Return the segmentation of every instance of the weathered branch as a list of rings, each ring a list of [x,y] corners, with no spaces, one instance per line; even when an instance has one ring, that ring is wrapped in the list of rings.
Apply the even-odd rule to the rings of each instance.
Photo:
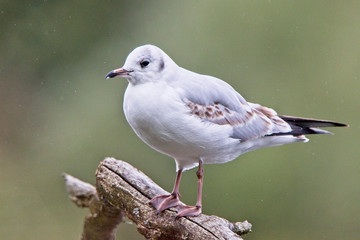
[[[111,240],[115,239],[115,235],[118,224],[123,221],[124,213],[121,209],[115,208],[104,201],[101,201],[98,196],[95,187],[90,184],[84,182],[67,174],[63,174],[65,181],[66,188],[69,194],[70,199],[79,207],[89,207],[90,213],[84,220],[84,225],[81,240]]]
[[[157,215],[153,207],[149,205],[149,199],[155,196],[168,193],[161,188],[143,173],[124,161],[117,160],[113,158],[107,158],[100,163],[96,172],[96,191],[94,191],[94,187],[86,183],[72,183],[74,182],[81,181],[65,174],[67,189],[71,198],[78,206],[85,207],[90,207],[90,214],[85,221],[82,239],[86,240],[91,239],[114,239],[114,233],[118,224],[122,221],[124,214],[136,224],[138,230],[146,239],[243,239],[239,236],[251,231],[251,224],[246,221],[236,223],[232,223],[225,219],[215,216],[209,216],[202,214],[197,217],[189,217],[175,218],[177,212],[171,209]],[[73,191],[79,186],[84,186],[88,190]]]

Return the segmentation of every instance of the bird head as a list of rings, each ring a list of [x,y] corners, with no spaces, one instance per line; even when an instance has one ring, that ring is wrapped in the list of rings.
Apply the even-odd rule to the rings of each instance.
[[[111,78],[118,77],[125,77],[130,83],[135,85],[153,81],[160,81],[164,79],[164,76],[166,76],[167,70],[172,65],[176,65],[167,54],[157,47],[152,45],[144,45],[134,49],[128,56],[123,67],[111,71],[106,75],[106,79]]]

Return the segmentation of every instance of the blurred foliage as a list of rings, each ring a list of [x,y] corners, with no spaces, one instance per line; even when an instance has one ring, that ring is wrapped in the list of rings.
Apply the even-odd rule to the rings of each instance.
[[[61,176],[61,172],[67,172],[94,184],[93,174],[100,160],[107,156],[112,156],[128,161],[146,173],[167,190],[171,190],[175,173],[175,166],[172,160],[152,150],[138,139],[127,124],[122,111],[122,97],[127,83],[121,79],[103,80],[107,72],[122,65],[128,53],[137,46],[148,43],[156,44],[169,54],[179,65],[194,71],[219,77],[233,85],[247,100],[274,107],[279,113],[334,120],[349,123],[352,127],[345,129],[333,129],[335,136],[312,136],[310,142],[260,150],[240,157],[231,163],[205,166],[204,213],[218,215],[234,221],[247,220],[254,224],[253,231],[246,239],[355,239],[359,237],[360,195],[359,127],[360,91],[359,45],[360,39],[360,2],[354,1],[203,1],[46,1],[0,1],[0,181],[0,236],[5,239],[76,239],[81,232],[82,220],[88,211],[78,209],[67,199]],[[196,186],[195,170],[185,173],[181,188],[184,202],[195,202]],[[121,224],[117,239],[142,239],[132,224]]]

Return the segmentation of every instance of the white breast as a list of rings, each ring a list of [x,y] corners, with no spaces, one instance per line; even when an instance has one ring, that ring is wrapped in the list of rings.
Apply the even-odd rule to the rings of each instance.
[[[240,154],[239,150],[239,141],[229,137],[233,131],[230,126],[222,126],[202,121],[198,117],[191,115],[189,110],[183,100],[179,96],[179,90],[171,87],[160,82],[154,82],[137,85],[129,85],[125,93],[124,102],[124,111],[127,120],[135,132],[143,141],[156,150],[172,157],[176,159],[178,167],[185,168],[190,168],[195,166],[200,158],[206,163],[220,163],[232,160]]]

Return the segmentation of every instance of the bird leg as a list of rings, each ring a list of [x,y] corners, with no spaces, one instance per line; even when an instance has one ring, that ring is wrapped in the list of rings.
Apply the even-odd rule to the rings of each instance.
[[[179,169],[181,170],[178,170],[175,182],[173,192],[169,195],[165,195],[157,196],[151,199],[150,202],[153,207],[157,210],[157,214],[169,208],[177,206],[180,204],[179,197],[181,197],[179,190],[180,182],[183,169]]]
[[[199,162],[199,167],[197,172],[196,173],[198,180],[198,186],[197,201],[195,206],[191,206],[180,204],[177,207],[178,212],[177,217],[190,216],[197,216],[201,214],[202,202],[202,194],[203,178],[204,172],[203,167],[203,163],[201,159]]]

